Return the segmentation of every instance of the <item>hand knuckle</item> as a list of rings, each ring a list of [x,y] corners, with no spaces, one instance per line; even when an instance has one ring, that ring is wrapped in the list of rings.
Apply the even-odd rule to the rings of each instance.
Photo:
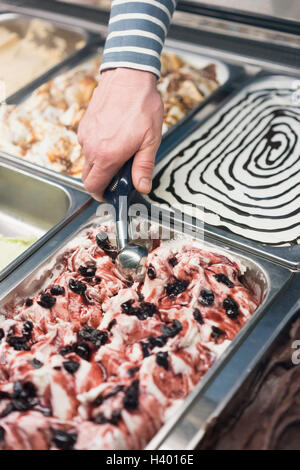
[[[138,166],[140,169],[145,171],[149,172],[154,170],[154,161],[152,160],[141,160],[143,161],[139,161]]]

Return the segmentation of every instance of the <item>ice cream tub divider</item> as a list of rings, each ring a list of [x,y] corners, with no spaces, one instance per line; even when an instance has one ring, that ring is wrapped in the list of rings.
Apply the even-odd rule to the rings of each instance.
[[[261,260],[254,256],[249,256],[238,250],[230,248],[221,242],[205,236],[203,243],[203,247],[216,253],[220,252],[231,259],[235,259],[245,268],[244,279],[245,284],[255,290],[261,301],[260,305],[254,315],[242,329],[226,350],[196,386],[193,392],[189,394],[180,408],[176,412],[173,417],[169,419],[149,444],[147,448],[159,448],[167,438],[169,433],[176,432],[187,411],[197,405],[199,396],[207,386],[218,374],[230,360],[233,353],[238,354],[239,348],[244,340],[255,327],[260,318],[270,309],[271,304],[292,275],[290,271],[265,260]],[[12,304],[18,303],[21,299],[31,296],[43,287],[48,278],[60,265],[66,244],[82,232],[96,224],[106,223],[104,219],[94,216],[98,205],[94,201],[86,210],[57,233],[26,261],[6,279],[6,284],[0,287],[1,308],[2,312]],[[200,231],[190,230],[187,226],[184,236],[188,239],[193,238],[198,241],[203,240],[203,235]],[[178,226],[171,224],[171,232],[175,238],[183,236]],[[199,416],[195,413],[194,426],[198,430],[202,424]],[[170,229],[151,219],[151,223],[157,223],[161,231]],[[178,442],[174,448],[184,448],[182,444]],[[186,437],[191,439],[191,434],[187,431]],[[148,223],[148,219],[144,219],[144,223]]]

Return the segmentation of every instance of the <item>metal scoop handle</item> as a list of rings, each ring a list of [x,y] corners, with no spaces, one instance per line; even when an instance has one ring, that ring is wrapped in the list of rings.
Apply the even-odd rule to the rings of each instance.
[[[128,231],[128,205],[134,191],[134,188],[132,180],[132,168],[134,156],[128,160],[111,181],[104,193],[104,197],[107,203],[111,203],[115,208],[116,218],[117,242],[119,250],[123,249],[129,242]]]

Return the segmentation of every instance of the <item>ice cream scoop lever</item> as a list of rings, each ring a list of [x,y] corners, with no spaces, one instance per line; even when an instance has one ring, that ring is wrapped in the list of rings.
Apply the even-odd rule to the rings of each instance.
[[[145,266],[148,253],[147,247],[129,241],[128,230],[128,209],[130,201],[134,191],[131,172],[132,172],[133,157],[125,163],[125,164],[112,180],[105,191],[104,196],[106,202],[114,205],[116,216],[116,229],[117,243],[119,252],[116,260],[116,264],[122,275],[129,279],[140,281],[144,279],[146,268]]]

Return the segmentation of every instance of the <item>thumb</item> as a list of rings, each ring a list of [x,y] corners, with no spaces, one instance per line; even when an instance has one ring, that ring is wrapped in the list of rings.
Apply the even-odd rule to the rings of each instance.
[[[141,193],[146,194],[150,192],[152,187],[152,178],[154,167],[155,162],[155,158],[157,150],[156,146],[152,145],[144,149],[139,150],[135,155],[132,170],[132,175],[133,183],[136,189]]]

